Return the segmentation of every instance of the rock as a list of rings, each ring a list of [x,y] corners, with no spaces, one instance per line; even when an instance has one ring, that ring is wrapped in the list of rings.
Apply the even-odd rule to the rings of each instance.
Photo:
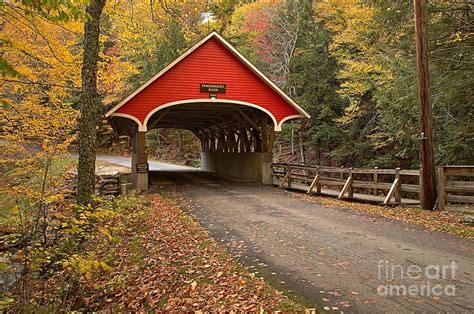
[[[120,190],[120,194],[125,195],[127,195],[131,189],[131,183],[123,183],[119,186],[121,187]]]
[[[121,191],[121,182],[130,182],[130,173],[120,173],[117,171],[112,171],[107,173],[102,173],[96,174],[96,190],[97,194],[102,195],[109,195],[107,196],[119,195]],[[67,182],[64,187],[67,191],[67,198],[73,198],[77,193],[77,173],[68,174],[68,175],[64,177]]]
[[[13,284],[20,279],[23,272],[24,268],[22,264],[11,260],[9,257],[0,255],[0,292],[6,290]]]
[[[119,191],[114,190],[112,191],[103,191],[99,194],[104,195],[118,195],[119,193]]]
[[[463,220],[464,223],[468,223],[473,224],[474,222],[474,215],[464,215]]]
[[[103,179],[99,181],[101,185],[104,185],[110,183],[118,183],[119,180],[115,178],[111,178],[109,179]]]
[[[103,172],[99,174],[95,174],[100,178],[109,177],[114,178],[118,178],[119,176],[119,172],[117,171],[112,171],[110,172]]]
[[[120,183],[130,183],[131,181],[131,173],[120,173],[119,179],[120,181]]]
[[[117,191],[119,190],[119,186],[117,181],[116,183],[103,185],[102,188],[103,190],[110,191]]]

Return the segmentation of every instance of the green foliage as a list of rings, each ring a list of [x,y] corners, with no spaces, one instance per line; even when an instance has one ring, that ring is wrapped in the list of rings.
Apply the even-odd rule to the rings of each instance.
[[[152,77],[168,64],[178,57],[188,46],[188,42],[186,40],[182,29],[180,25],[174,21],[170,21],[166,26],[163,36],[155,38],[151,44],[150,50],[146,50],[134,51],[130,60],[135,64],[140,73],[130,76],[127,80],[133,88],[132,90],[136,88]],[[141,40],[141,38],[137,38],[136,40]]]
[[[314,148],[319,156],[324,151],[330,151],[338,146],[341,134],[338,127],[333,121],[341,115],[344,105],[342,98],[337,94],[338,84],[335,74],[338,65],[335,58],[329,54],[330,33],[315,19],[313,8],[307,3],[303,8],[300,24],[300,33],[295,50],[295,54],[291,63],[291,73],[288,84],[295,87],[295,99],[311,114],[311,120],[307,125],[310,147]]]
[[[472,87],[474,83],[474,54],[472,48],[474,44],[474,37],[472,33],[473,22],[474,4],[467,2],[433,1],[429,8],[430,21],[428,30],[430,35],[430,52],[433,104],[434,127],[436,146],[437,162],[441,164],[472,164],[474,160],[474,91]]]
[[[331,44],[331,55],[337,59],[339,69],[335,76],[339,79],[338,94],[348,101],[343,114],[334,121],[342,133],[338,147],[330,151],[332,156],[342,163],[353,166],[406,167],[417,167],[419,141],[417,84],[412,3],[408,1],[346,1],[332,0],[318,5],[316,10],[318,17],[330,32]],[[467,30],[473,23],[468,17],[472,14],[472,5],[460,2],[432,1],[429,6],[428,19],[428,30],[430,42],[430,59],[433,105],[433,120],[437,164],[458,164],[474,162],[474,147],[472,138],[474,98],[471,86],[473,82],[472,53],[468,51],[473,39]]]
[[[0,55],[0,75],[1,77],[8,76],[14,77],[18,75],[18,73],[14,68],[8,61],[4,59],[2,55]],[[0,38],[0,48],[2,48],[6,46],[10,46],[10,48],[12,44],[10,40]],[[7,105],[4,101],[3,103],[2,101],[3,105]]]
[[[276,5],[254,4],[242,4],[234,9],[225,33],[235,45],[311,114],[311,121],[302,123],[300,129],[304,134],[306,145],[310,147],[316,163],[329,164],[337,163],[348,166],[368,166],[417,168],[420,137],[418,123],[418,98],[412,1],[328,0],[315,3],[287,1]],[[431,1],[428,8],[434,132],[437,164],[472,164],[474,160],[473,116],[474,112],[473,71],[472,34],[468,31],[472,26],[473,5],[466,2]],[[287,126],[279,140],[290,141],[293,127]],[[285,49],[293,38],[297,38],[294,49]],[[289,69],[285,69],[285,60],[289,61]]]

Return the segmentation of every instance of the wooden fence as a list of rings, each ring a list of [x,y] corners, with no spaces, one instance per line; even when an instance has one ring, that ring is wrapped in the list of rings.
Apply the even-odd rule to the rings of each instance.
[[[419,199],[420,183],[420,171],[416,170],[389,169],[347,168],[308,166],[288,164],[275,163],[271,165],[273,177],[281,180],[279,187],[283,187],[292,188],[292,182],[297,182],[301,184],[307,185],[307,193],[325,194],[321,187],[326,187],[331,190],[338,189],[338,198],[342,198],[346,197],[350,198],[354,198],[354,191],[358,193],[358,198],[375,201],[380,201],[384,204],[388,204],[393,200],[397,203],[402,203],[402,195],[404,201]]]
[[[398,168],[394,169],[328,167],[296,165],[294,164],[272,163],[272,178],[279,180],[279,187],[292,188],[292,183],[298,184],[298,188],[304,188],[307,193],[326,194],[336,191],[339,198],[357,198],[362,200],[380,202],[387,205],[393,201],[398,204],[405,203],[415,204],[419,202],[421,181],[420,170],[407,170]],[[440,209],[444,209],[447,202],[474,204],[474,166],[444,166],[439,168],[438,182],[439,194],[438,205]]]
[[[439,178],[438,205],[440,209],[444,209],[447,202],[465,203],[474,204],[474,182],[471,177],[474,177],[474,166],[442,166],[439,170]]]

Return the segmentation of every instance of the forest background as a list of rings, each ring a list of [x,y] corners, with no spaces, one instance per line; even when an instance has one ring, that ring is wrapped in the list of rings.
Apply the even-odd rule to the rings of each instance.
[[[418,168],[419,139],[416,66],[412,1],[329,0],[325,1],[198,1],[135,0],[131,1],[108,1],[101,22],[99,77],[98,81],[102,112],[122,99],[215,28],[244,55],[311,114],[311,119],[287,124],[275,144],[275,158],[284,161],[328,165]],[[82,17],[75,11],[57,10],[57,15],[33,8],[25,2],[1,2],[1,76],[0,140],[15,144],[9,150],[21,149],[25,143],[39,143],[45,151],[58,152],[74,145],[80,97],[80,71],[82,52]],[[473,2],[431,0],[428,6],[429,51],[432,87],[436,164],[474,164],[474,74],[474,43]],[[154,130],[147,134],[149,151],[163,159],[196,159],[199,152],[199,145],[191,133],[174,130]],[[99,132],[99,145],[104,148],[111,148],[119,141],[103,117]],[[81,8],[81,1],[68,8]]]

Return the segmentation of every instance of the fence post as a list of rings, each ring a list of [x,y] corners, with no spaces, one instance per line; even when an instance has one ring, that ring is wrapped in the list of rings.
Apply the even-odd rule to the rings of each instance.
[[[374,167],[374,170],[375,168],[376,172],[374,172],[374,184],[377,184],[378,182],[378,172],[377,174],[378,167]],[[379,195],[378,194],[378,189],[376,188],[375,187],[373,191],[375,196]]]
[[[353,171],[352,173],[353,168],[351,167],[350,166],[349,171],[350,185],[348,191],[348,196],[349,198],[353,198],[353,188],[352,184],[353,180]]]
[[[319,179],[316,185],[317,194],[321,194],[321,186],[320,179],[321,181],[321,175],[320,166],[317,166],[316,174],[319,175],[320,180]]]
[[[395,171],[395,178],[398,179],[399,183],[395,193],[395,199],[396,203],[401,204],[401,198],[402,200],[401,191],[401,183],[400,168],[396,168]]]
[[[288,178],[288,182],[287,180],[288,185],[287,188],[290,189],[291,187],[291,173],[292,171],[291,166],[288,166],[288,175],[289,173]]]
[[[423,192],[422,194],[423,188],[423,170],[420,166],[420,170],[419,185],[419,191],[420,207],[421,205],[422,203],[423,205]]]
[[[347,193],[349,198],[353,196],[352,185],[353,178],[352,173],[352,169],[354,168],[349,168],[348,172],[349,174],[349,175],[342,189],[339,194],[338,198],[343,198],[343,196]]]
[[[291,174],[291,170],[290,166],[289,166],[285,164],[285,165],[282,166],[284,170],[284,177],[283,177],[281,182],[278,188],[283,188],[284,184],[285,186],[285,181],[289,181]]]
[[[445,171],[444,166],[440,166],[442,167],[439,167],[439,173],[438,184],[439,188],[438,197],[439,197],[438,202],[438,206],[440,210],[444,210],[445,209],[446,197],[446,175]]]

